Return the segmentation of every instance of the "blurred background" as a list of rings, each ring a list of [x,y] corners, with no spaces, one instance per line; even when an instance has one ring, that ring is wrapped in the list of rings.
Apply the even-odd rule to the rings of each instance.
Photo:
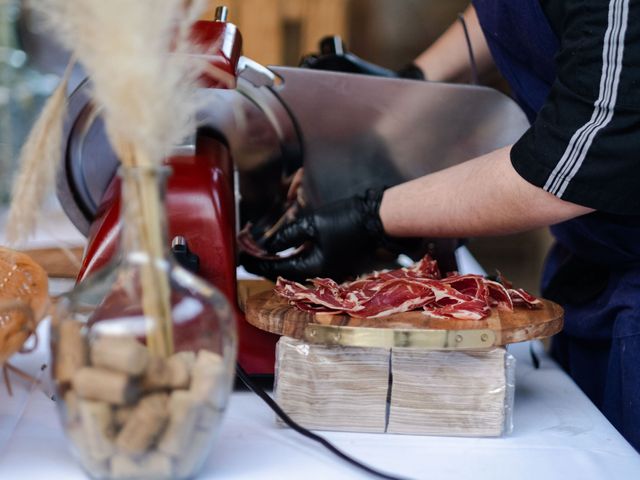
[[[297,65],[302,55],[317,51],[318,42],[323,36],[333,34],[340,35],[351,51],[367,60],[392,69],[397,69],[407,64],[439,36],[467,6],[468,1],[461,0],[229,0],[223,3],[229,8],[229,20],[238,25],[243,35],[245,55],[263,64]],[[46,34],[40,21],[28,12],[28,2],[17,0],[0,0],[0,202],[7,203],[17,153],[44,100],[53,89],[66,63],[66,56]],[[522,234],[497,238],[469,239],[468,246],[489,273],[497,269],[517,284],[537,293],[540,273],[544,257],[550,243],[550,237],[545,229]],[[494,73],[480,81],[508,93],[507,87],[498,74]],[[220,1],[213,1],[205,16],[213,18],[213,12]]]

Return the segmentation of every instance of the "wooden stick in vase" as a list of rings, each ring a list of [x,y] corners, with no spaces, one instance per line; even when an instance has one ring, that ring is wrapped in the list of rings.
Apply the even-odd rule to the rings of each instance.
[[[162,357],[167,357],[173,354],[173,337],[171,311],[170,286],[167,274],[162,265],[153,260],[157,259],[164,260],[165,248],[162,228],[160,206],[160,194],[158,190],[157,179],[151,176],[143,175],[140,183],[142,204],[143,222],[147,233],[144,238],[146,242],[145,250],[150,257],[148,262],[143,265],[143,279],[142,286],[143,308],[145,315],[149,315],[156,320],[151,337],[155,339],[150,349],[152,353]]]
[[[121,161],[124,166],[149,170],[133,178],[125,177],[126,188],[135,195],[130,201],[135,202],[135,206],[130,205],[124,208],[133,208],[135,215],[129,215],[121,220],[132,223],[126,227],[137,230],[140,248],[148,255],[148,261],[141,266],[141,290],[143,313],[147,319],[147,346],[153,354],[162,357],[169,357],[173,352],[173,339],[169,281],[162,265],[154,261],[154,259],[164,259],[164,251],[160,206],[160,194],[156,177],[151,174],[153,168],[159,168],[149,162],[134,146],[129,145],[121,149]]]

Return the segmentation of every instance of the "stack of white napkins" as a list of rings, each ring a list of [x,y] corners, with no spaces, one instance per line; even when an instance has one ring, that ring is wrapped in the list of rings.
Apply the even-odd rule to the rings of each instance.
[[[505,422],[505,396],[507,392],[505,369],[505,349],[498,348],[480,352],[426,351],[411,349],[393,349],[391,358],[392,384],[389,419],[387,432],[394,433],[476,436],[498,436],[502,433]]]
[[[297,422],[310,429],[383,433],[385,429],[385,420],[389,379],[389,365],[390,349],[366,349],[354,347],[343,347],[335,348],[318,345],[312,345],[286,337],[281,337],[277,346],[276,400],[286,412]]]
[[[499,348],[479,352],[429,351],[425,350],[346,347],[333,347],[313,345],[283,336],[278,343],[275,397],[277,401],[292,418],[307,428],[322,430],[468,436],[499,436],[509,429],[513,395],[512,375],[513,364],[505,349]]]

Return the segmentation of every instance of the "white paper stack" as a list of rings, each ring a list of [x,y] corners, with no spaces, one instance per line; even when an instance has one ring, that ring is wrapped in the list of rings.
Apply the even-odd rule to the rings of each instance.
[[[293,419],[307,428],[343,431],[374,432],[384,433],[389,375],[389,363],[390,351],[386,349],[369,349],[353,347],[327,347],[320,345],[312,345],[283,336],[278,343],[277,353],[276,400]]]
[[[513,360],[503,348],[474,352],[344,347],[331,347],[309,344],[283,336],[278,343],[275,397],[282,408],[297,422],[310,429],[343,431],[463,436],[498,436],[510,430],[513,395]]]
[[[393,349],[391,362],[392,382],[391,400],[387,432],[392,433],[468,436],[498,436],[502,434],[505,423],[505,409],[507,390],[505,363],[506,351],[500,347],[487,351],[470,353],[449,351],[426,351],[406,349]]]

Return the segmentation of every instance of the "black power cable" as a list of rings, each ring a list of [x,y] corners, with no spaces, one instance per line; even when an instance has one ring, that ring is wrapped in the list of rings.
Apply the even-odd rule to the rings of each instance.
[[[471,79],[471,83],[475,85],[479,85],[479,76],[472,45],[466,22],[464,17],[462,13],[458,14],[458,18],[463,28],[466,43],[468,52],[472,78]]]
[[[260,397],[282,420],[286,425],[300,434],[310,439],[319,443],[331,452],[343,460],[360,469],[376,477],[389,480],[408,480],[403,477],[399,477],[382,472],[356,460],[340,450],[324,438],[314,433],[303,427],[291,419],[271,397],[266,391],[252,381],[241,366],[238,363],[236,366],[237,374],[240,379],[246,386]]]

